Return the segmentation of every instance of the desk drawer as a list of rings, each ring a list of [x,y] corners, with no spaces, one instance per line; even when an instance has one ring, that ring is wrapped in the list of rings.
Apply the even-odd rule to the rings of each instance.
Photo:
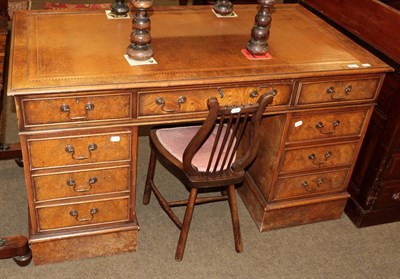
[[[45,168],[50,167],[61,167],[97,163],[119,161],[130,161],[131,135],[130,131],[125,132],[107,133],[102,134],[86,135],[58,137],[54,138],[28,139],[28,146],[30,158],[30,163],[31,169]]]
[[[36,202],[41,202],[65,198],[118,192],[128,192],[130,183],[130,170],[129,166],[123,166],[125,167],[90,170],[86,170],[70,172],[54,173],[33,176],[33,184]]]
[[[299,113],[295,113],[290,123],[288,137],[288,142],[312,140],[319,139],[336,137],[353,136],[359,137],[362,133],[369,107],[365,109],[353,111],[343,111],[339,112],[325,111],[319,112],[315,114]]]
[[[85,203],[75,203],[37,208],[37,213],[39,228],[40,231],[63,228],[92,225],[96,224],[127,221],[128,219],[128,203],[129,199],[126,197],[110,200],[89,202]]]
[[[271,91],[275,89],[276,95],[271,106],[278,106],[289,105],[290,98],[292,87],[292,83],[286,84],[277,84],[273,86],[267,85],[240,87],[225,87],[215,88],[193,89],[169,91],[150,92],[139,92],[139,108],[138,115],[143,116],[160,115],[177,113],[198,112],[207,111],[207,101],[209,97],[217,97],[221,105],[229,105],[256,102],[261,94]]]
[[[127,119],[132,117],[132,98],[130,93],[125,93],[121,94],[95,95],[59,97],[51,97],[29,98],[21,100],[22,107],[23,121],[25,127],[43,125],[68,123],[90,121],[95,121],[117,119]]]
[[[374,78],[370,79],[353,79],[333,80],[325,82],[301,82],[299,87],[300,93],[297,103],[298,105],[323,103],[330,102],[337,102],[361,100],[372,100],[375,98],[378,88],[380,80],[379,78]]]
[[[281,170],[282,173],[289,172],[312,170],[316,170],[322,168],[345,166],[350,166],[354,160],[354,156],[357,146],[357,142],[350,142],[352,143],[347,143],[324,145],[306,148],[286,150]]]
[[[341,170],[343,171],[327,172],[309,175],[292,177],[286,178],[280,178],[277,183],[275,195],[273,200],[280,200],[290,198],[296,198],[314,194],[318,194],[342,190],[346,179],[348,170]]]

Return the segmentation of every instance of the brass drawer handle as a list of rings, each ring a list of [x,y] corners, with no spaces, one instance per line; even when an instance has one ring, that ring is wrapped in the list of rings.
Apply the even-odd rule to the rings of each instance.
[[[352,85],[347,85],[345,89],[345,95],[343,96],[337,97],[335,96],[336,92],[335,88],[332,86],[328,87],[326,91],[327,94],[330,94],[332,99],[335,100],[341,100],[346,98],[352,90]]]
[[[217,91],[218,95],[219,93],[220,98],[224,98],[225,94],[223,90],[220,88],[218,88]]]
[[[87,180],[88,187],[84,188],[84,187],[77,188],[77,186],[75,180],[70,178],[70,179],[67,180],[66,184],[74,189],[73,190],[73,191],[78,192],[87,192],[91,190],[93,185],[93,184],[97,183],[97,178],[95,177],[90,177],[88,181]]]
[[[400,192],[396,192],[398,193],[394,193],[391,197],[394,201],[400,202]]]
[[[321,165],[326,164],[328,159],[332,156],[332,152],[331,151],[327,151],[326,153],[325,151],[325,160],[321,161],[317,161],[317,159],[316,154],[313,153],[308,156],[308,160],[309,159],[310,161],[311,159],[313,164],[318,166]]]
[[[73,159],[78,160],[82,160],[89,159],[91,157],[92,153],[93,150],[94,152],[97,148],[97,145],[94,143],[92,143],[88,145],[88,148],[89,156],[75,156],[75,152],[74,147],[73,145],[68,145],[65,147],[65,151],[68,153],[70,153]]]
[[[158,97],[155,101],[156,104],[160,106],[163,111],[169,113],[176,112],[180,111],[181,107],[181,105],[185,103],[187,100],[188,99],[184,96],[180,96],[177,101],[177,104],[178,108],[176,109],[168,109],[164,108],[165,104],[165,100],[161,97]]]
[[[79,116],[71,117],[70,112],[70,106],[67,104],[62,104],[60,107],[60,111],[64,113],[67,113],[67,117],[71,120],[75,121],[78,120],[83,120],[88,118],[88,112],[94,110],[94,104],[92,103],[86,103],[85,106],[85,114],[81,116]]]
[[[249,97],[252,98],[256,98],[261,94],[258,92],[262,90],[259,87],[257,90],[253,90],[253,91],[249,93]],[[268,93],[275,97],[278,93],[277,89],[274,88],[269,92]]]
[[[324,182],[323,178],[318,178],[316,181],[316,185],[315,187],[311,187],[308,182],[309,181],[303,181],[302,184],[303,188],[307,191],[309,192],[313,192],[319,189],[320,185]]]
[[[323,123],[322,122],[318,122],[316,125],[316,128],[319,129],[319,130],[321,134],[331,134],[335,132],[337,126],[338,127],[340,124],[340,120],[335,120],[332,124],[333,130],[326,130]]]
[[[79,219],[79,212],[76,210],[71,210],[69,214],[74,217],[79,222],[83,222],[90,221],[94,219],[94,215],[99,212],[98,208],[92,208],[89,213],[91,214],[90,218],[83,218]]]

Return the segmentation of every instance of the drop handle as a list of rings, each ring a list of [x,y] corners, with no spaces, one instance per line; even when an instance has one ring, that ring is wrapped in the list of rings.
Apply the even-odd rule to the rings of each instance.
[[[71,120],[75,121],[79,120],[83,120],[87,119],[89,115],[89,111],[90,111],[94,110],[94,106],[95,107],[93,103],[86,103],[84,109],[85,110],[84,115],[80,116],[71,116],[71,110],[69,105],[67,104],[63,104],[60,106],[60,110],[62,113],[66,113],[68,118]]]
[[[87,156],[76,156],[75,153],[75,149],[73,145],[67,145],[65,148],[65,152],[71,154],[71,157],[75,160],[84,160],[88,159],[92,156],[92,152],[96,150],[97,149],[97,145],[94,143],[92,143],[88,145],[88,149],[89,155]]]
[[[97,181],[98,181],[96,177],[90,177],[87,182],[88,186],[86,187],[80,187],[78,188],[76,183],[74,179],[68,178],[66,184],[71,187],[72,187],[73,191],[78,192],[87,192],[91,190],[93,186],[93,184],[97,183]]]
[[[170,113],[177,112],[181,110],[181,105],[185,103],[186,103],[187,99],[185,96],[180,96],[176,102],[176,104],[174,104],[178,106],[178,108],[176,109],[169,109],[165,108],[166,103],[163,97],[157,97],[155,101],[156,104],[161,107],[161,110],[165,112]]]
[[[220,98],[224,98],[225,94],[223,90],[224,89],[218,88],[217,91],[218,95],[219,93]]]
[[[325,152],[325,156],[324,154],[325,159],[320,161],[316,159],[318,158],[317,157],[315,153],[313,153],[309,155],[308,154],[308,159],[312,161],[313,164],[319,166],[327,163],[328,159],[332,156],[332,152],[330,151]]]
[[[98,213],[98,208],[93,208],[89,210],[90,217],[88,218],[79,218],[79,211],[75,210],[71,210],[69,214],[71,215],[69,216],[75,217],[76,221],[80,222],[84,222],[93,220],[94,219],[94,215]]]
[[[326,91],[326,93],[330,95],[333,100],[341,100],[346,98],[352,90],[352,85],[347,85],[344,90],[344,93],[346,93],[342,96],[338,96],[337,92],[335,88],[336,87],[330,86],[328,87]]]
[[[340,120],[334,120],[336,121],[332,122],[332,128],[331,130],[327,130],[324,125],[323,122],[318,122],[315,127],[318,129],[321,134],[333,134],[336,130],[336,129],[340,124]]]
[[[253,90],[253,91],[249,93],[249,97],[252,98],[256,98],[261,95],[260,94],[261,89],[257,88],[259,89]],[[278,93],[277,88],[276,90],[275,88],[271,90],[267,93],[270,94],[275,97]]]
[[[310,186],[307,180],[303,181],[302,184],[303,188],[308,192],[313,192],[319,189],[320,185],[324,182],[323,178],[318,178],[316,181],[315,185],[314,187]]]
[[[400,192],[396,192],[398,193],[395,193],[391,196],[392,200],[399,202],[400,202]]]

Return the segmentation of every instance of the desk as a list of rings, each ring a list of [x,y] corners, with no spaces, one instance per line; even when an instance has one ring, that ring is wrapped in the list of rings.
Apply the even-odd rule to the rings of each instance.
[[[257,9],[255,5],[236,6],[237,18],[217,19],[208,7],[175,7],[155,9],[151,16],[154,56],[158,64],[130,67],[123,56],[129,43],[131,20],[107,20],[103,12],[69,11],[32,11],[16,13],[13,24],[9,76],[8,96],[14,96],[17,109],[30,216],[30,241],[34,263],[39,264],[137,250],[137,235],[136,186],[137,132],[139,125],[186,122],[204,119],[207,112],[206,99],[211,96],[216,96],[223,105],[238,102],[254,102],[254,95],[275,89],[277,94],[272,105],[266,110],[263,122],[262,142],[258,157],[249,170],[246,181],[238,191],[258,227],[262,231],[341,217],[348,195],[346,189],[385,74],[392,69],[299,5],[276,5],[269,42],[272,59],[253,61],[244,57],[241,52],[249,39]]]

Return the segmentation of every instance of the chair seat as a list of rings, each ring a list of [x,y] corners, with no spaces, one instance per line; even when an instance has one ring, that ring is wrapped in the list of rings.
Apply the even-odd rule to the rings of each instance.
[[[193,138],[199,130],[201,126],[188,126],[186,127],[163,128],[157,130],[156,134],[159,141],[169,153],[175,157],[178,161],[183,162],[183,154],[188,144]],[[218,125],[216,125],[211,134],[193,158],[192,163],[200,172],[204,172],[207,170],[208,160],[212,151],[213,144],[215,140],[216,134],[218,129]],[[226,132],[226,125],[223,126],[222,132],[222,136],[224,136]],[[227,169],[229,166],[227,161],[222,169]],[[215,152],[219,152],[221,148],[221,145],[218,145]],[[216,164],[215,159],[211,164],[212,168]],[[218,168],[222,165],[223,162],[218,162]],[[225,146],[223,152],[225,155],[227,146]],[[235,161],[236,153],[235,155],[232,161]],[[231,135],[228,135],[228,142]],[[235,138],[232,143],[235,144]]]

